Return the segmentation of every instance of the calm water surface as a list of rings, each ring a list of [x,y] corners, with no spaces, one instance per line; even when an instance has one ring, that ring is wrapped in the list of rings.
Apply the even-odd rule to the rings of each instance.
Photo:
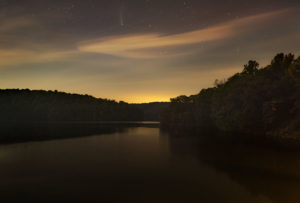
[[[248,202],[300,202],[300,155],[293,152],[279,152],[275,150],[254,148],[236,144],[229,147],[217,142],[213,143],[194,138],[172,137],[155,127],[131,127],[99,135],[47,141],[0,145],[0,199],[5,201],[28,202],[56,202],[60,201],[97,202]]]

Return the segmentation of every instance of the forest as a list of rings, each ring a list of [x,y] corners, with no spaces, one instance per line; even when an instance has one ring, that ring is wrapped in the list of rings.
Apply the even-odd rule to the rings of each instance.
[[[275,56],[269,65],[260,68],[258,62],[251,60],[246,64],[241,72],[237,73],[225,80],[216,80],[214,87],[201,90],[199,94],[188,96],[183,95],[171,99],[171,103],[161,116],[161,127],[168,130],[187,131],[199,131],[212,129],[216,129],[222,132],[226,132],[251,135],[262,135],[297,139],[300,138],[300,57],[296,58],[293,54],[286,54],[280,53]]]
[[[118,102],[112,100],[96,98],[88,95],[71,94],[57,91],[32,90],[26,89],[20,90],[18,89],[9,89],[5,90],[0,90],[0,120],[3,122],[59,122],[102,121],[138,121],[143,120],[143,114],[142,110],[136,107],[122,101]]]
[[[168,107],[169,103],[170,102],[150,102],[150,103],[132,104],[130,104],[140,109],[143,113],[143,120],[146,121],[158,121],[160,120],[160,116],[164,110]]]

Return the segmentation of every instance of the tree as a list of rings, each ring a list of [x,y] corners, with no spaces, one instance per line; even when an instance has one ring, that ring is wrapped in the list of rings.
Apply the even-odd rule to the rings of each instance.
[[[244,66],[243,72],[242,73],[250,75],[255,75],[256,71],[257,72],[259,65],[259,63],[254,60],[249,60],[247,65],[246,63]]]
[[[215,81],[215,87],[202,90],[196,95],[192,95],[188,97],[183,95],[174,99],[171,99],[171,103],[162,118],[161,122],[162,126],[165,126],[173,131],[194,129],[201,130],[207,128],[216,129],[224,131],[246,134],[282,136],[292,136],[300,138],[300,56],[296,60],[293,54],[277,54],[269,65],[263,68],[258,69],[259,64],[255,60],[250,60],[244,67],[243,71],[234,75],[224,82]]]

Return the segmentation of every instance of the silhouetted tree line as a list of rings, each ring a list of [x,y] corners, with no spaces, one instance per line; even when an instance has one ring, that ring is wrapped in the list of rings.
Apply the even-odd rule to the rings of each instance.
[[[132,121],[143,120],[143,112],[138,108],[122,101],[118,102],[112,100],[95,98],[88,95],[70,94],[56,91],[30,90],[26,89],[22,90],[16,89],[9,89],[5,90],[0,90],[0,121],[11,122],[9,121],[25,122],[23,121],[44,122],[78,121]]]
[[[132,104],[131,105],[135,106],[140,109],[143,113],[143,120],[146,121],[158,121],[160,120],[160,116],[164,110],[168,107],[169,103],[170,102],[152,102],[150,103]]]
[[[258,68],[259,64],[255,61],[250,60],[244,67],[243,71],[232,76],[225,81],[220,81],[216,80],[215,87],[201,90],[199,94],[188,96],[181,96],[171,99],[171,103],[167,109],[162,115],[161,126],[166,129],[185,130],[193,130],[216,129],[221,131],[261,135],[268,135],[284,137],[300,137],[300,57],[296,58],[291,54],[285,55],[281,53],[276,55],[269,65],[263,68]]]

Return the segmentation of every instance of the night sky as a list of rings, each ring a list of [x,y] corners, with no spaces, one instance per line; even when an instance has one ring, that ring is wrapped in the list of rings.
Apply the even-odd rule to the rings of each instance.
[[[98,97],[135,102],[168,101],[170,97],[174,97],[183,94],[196,94],[203,88],[211,87],[216,79],[226,78],[236,72],[241,71],[244,64],[251,59],[257,60],[262,66],[268,64],[273,56],[280,52],[300,54],[300,0],[294,0],[178,0],[43,0],[0,0],[0,88],[21,88],[55,90],[92,95]]]

